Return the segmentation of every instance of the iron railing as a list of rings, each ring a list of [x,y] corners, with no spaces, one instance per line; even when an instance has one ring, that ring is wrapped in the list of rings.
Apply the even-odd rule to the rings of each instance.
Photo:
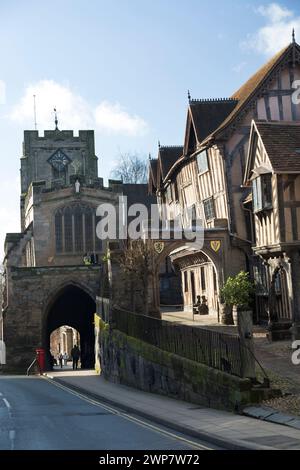
[[[225,372],[229,373],[236,376],[243,377],[243,358],[241,353],[242,345],[239,336],[215,331],[203,328],[174,324],[147,316],[135,314],[119,308],[114,307],[112,313],[113,323],[113,327],[131,337],[137,338],[161,349]]]

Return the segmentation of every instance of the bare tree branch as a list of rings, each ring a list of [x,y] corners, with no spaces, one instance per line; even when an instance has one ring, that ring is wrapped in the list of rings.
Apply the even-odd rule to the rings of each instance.
[[[146,159],[143,158],[136,154],[121,154],[117,163],[114,169],[112,170],[111,175],[115,178],[123,181],[123,183],[131,183],[135,184],[147,182],[147,167],[148,167]]]

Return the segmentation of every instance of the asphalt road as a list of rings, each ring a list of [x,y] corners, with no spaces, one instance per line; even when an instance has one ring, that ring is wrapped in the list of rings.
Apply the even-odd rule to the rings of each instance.
[[[3,376],[0,379],[0,450],[111,450],[115,449],[124,450],[140,449],[145,450],[202,450],[214,448],[211,444],[204,443],[127,414],[90,399],[42,378],[35,377]]]

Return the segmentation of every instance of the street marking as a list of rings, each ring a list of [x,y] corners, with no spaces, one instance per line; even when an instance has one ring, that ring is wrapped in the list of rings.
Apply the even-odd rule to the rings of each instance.
[[[6,398],[3,398],[3,401],[8,409],[10,410],[11,409],[11,405],[10,404]]]
[[[94,405],[105,409],[115,415],[118,415],[143,427],[148,428],[160,434],[164,435],[173,439],[181,441],[195,447],[199,449],[212,450],[212,448],[206,446],[177,435],[169,431],[164,430],[156,426],[129,415],[126,413],[113,408],[110,406],[102,403],[86,396],[79,392],[73,390],[64,385],[58,383],[50,379],[44,375],[43,379],[47,380],[48,382],[65,391],[89,403]]]

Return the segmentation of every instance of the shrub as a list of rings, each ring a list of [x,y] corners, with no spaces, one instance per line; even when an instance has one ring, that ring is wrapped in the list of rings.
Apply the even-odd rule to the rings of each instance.
[[[224,302],[228,305],[233,306],[248,306],[251,300],[254,291],[254,287],[252,283],[249,278],[249,273],[242,271],[233,277],[228,277],[221,291],[221,297]]]

